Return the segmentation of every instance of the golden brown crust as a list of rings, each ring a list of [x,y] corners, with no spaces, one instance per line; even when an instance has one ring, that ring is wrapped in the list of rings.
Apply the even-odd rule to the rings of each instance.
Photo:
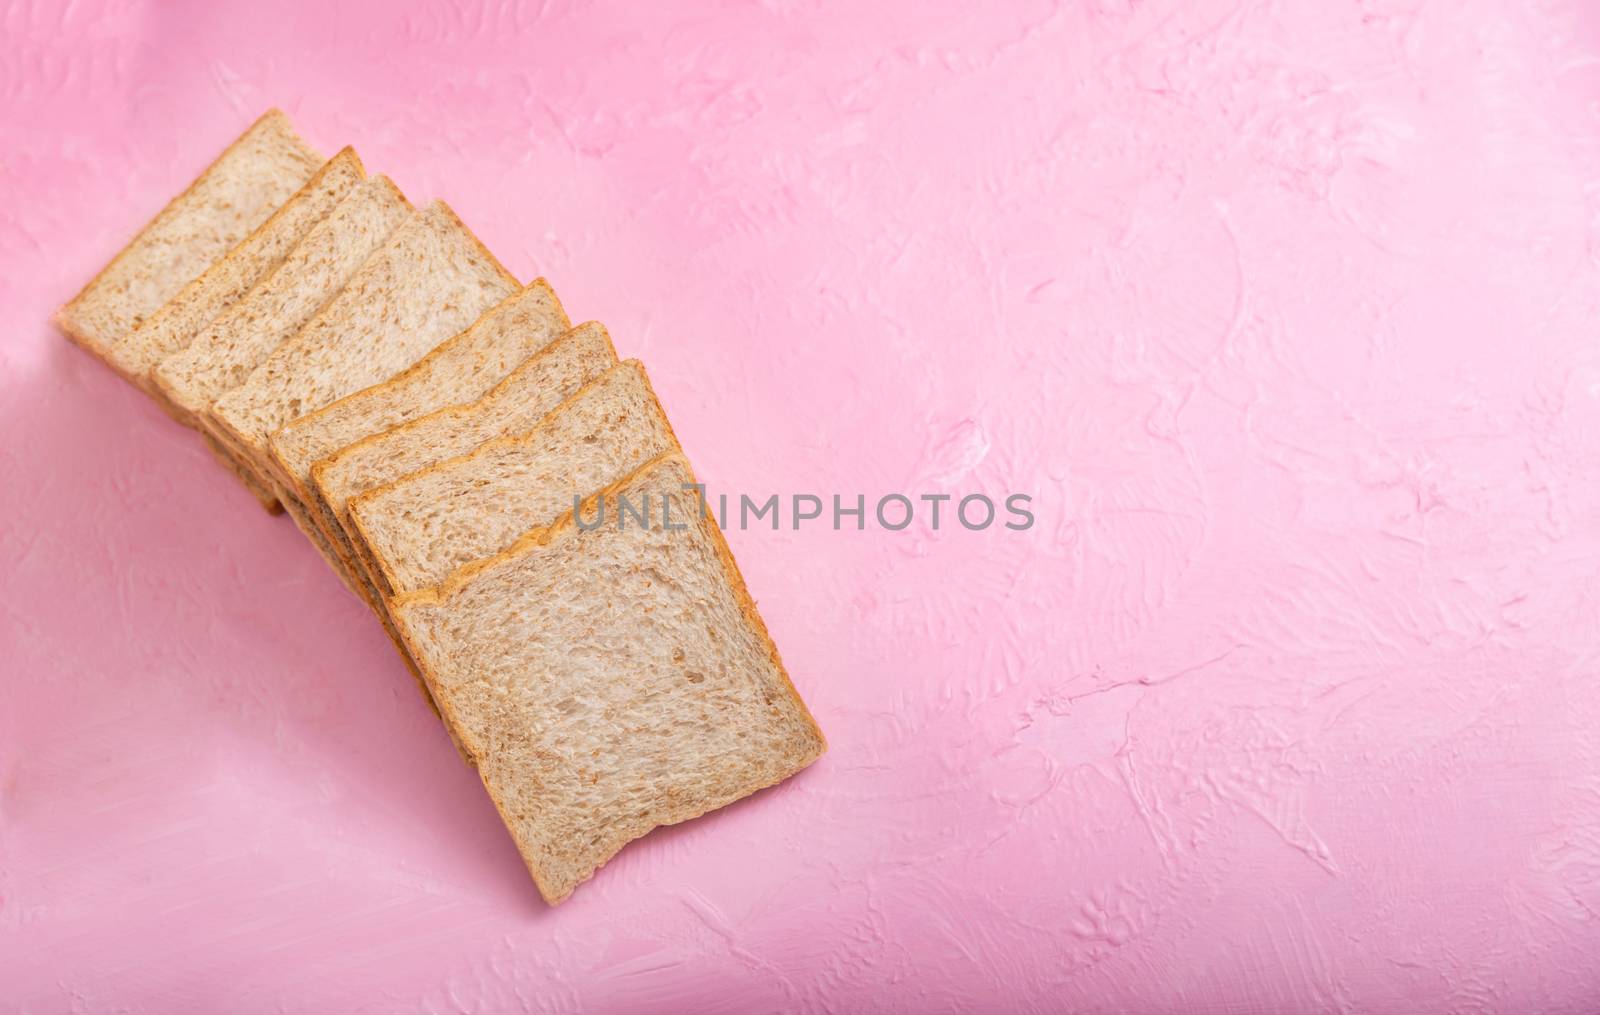
[[[379,595],[386,599],[393,595],[395,587],[395,576],[389,565],[372,550],[372,540],[365,523],[355,511],[353,502],[349,511],[354,533],[351,546],[361,557],[369,575],[373,579]]]
[[[325,495],[327,470],[332,468],[340,458],[382,440],[388,431],[371,435],[312,465],[312,495],[327,518],[337,518],[341,528],[339,546],[348,549],[355,559],[354,566],[373,591],[381,597],[393,592],[392,574],[382,572],[366,541],[365,534],[359,531],[350,509],[356,497],[348,498],[342,512],[335,513]],[[470,411],[471,404],[447,406],[407,422],[405,426]],[[541,356],[574,333],[597,322],[586,322],[569,329],[533,356]],[[514,372],[478,400],[485,401],[499,396],[507,385],[515,383]],[[613,363],[617,360],[616,351],[608,330],[600,327]],[[407,479],[409,475],[357,495],[374,494]],[[424,472],[445,462],[441,462],[417,471]],[[522,435],[507,435],[495,440],[503,440]],[[564,401],[550,411],[559,411]],[[572,397],[583,392],[581,387]]]
[[[424,368],[424,364],[443,349],[466,336],[507,303],[522,298],[528,290],[538,287],[544,289],[564,317],[566,313],[554,291],[542,275],[511,294],[487,310],[467,329],[438,346],[427,355],[388,380],[336,401],[287,425],[286,430],[305,421],[314,419],[338,406],[348,398],[400,383],[415,371]],[[369,435],[312,464],[311,469],[314,478],[317,470],[330,463],[334,458],[381,438],[387,430]],[[455,404],[442,407],[403,424],[462,409],[461,405]],[[537,356],[558,342],[575,329],[568,328],[532,356]],[[506,381],[502,380],[481,397],[488,398]]]
[[[53,314],[51,319],[67,337],[102,360],[108,362],[107,355],[122,335],[103,345],[83,331],[75,321],[78,306],[111,270],[131,255],[135,247],[158,222],[168,209],[192,193],[218,163],[240,145],[260,126],[270,121],[281,121],[284,130],[305,145],[307,151],[314,151],[294,130],[285,113],[280,109],[274,107],[267,110],[231,143],[175,197],[168,201],[102,269],[82,287],[76,295]]]
[[[105,359],[102,350],[66,316],[67,307],[65,306],[52,313],[51,320],[52,324],[68,339],[101,360]],[[109,264],[106,269],[102,269],[101,275],[109,268]],[[74,299],[80,298],[84,294],[80,292],[79,296]]]
[[[818,755],[826,752],[828,746],[825,736],[795,686],[779,655],[778,650],[750,594],[720,526],[711,520],[708,527],[726,577],[734,591],[742,613],[758,632],[765,645],[769,657],[799,706],[801,711],[821,745]]]
[[[135,382],[173,419],[180,424],[199,430],[198,424],[191,413],[171,399],[165,390],[153,381],[153,370],[142,376],[143,383]]]
[[[229,452],[242,460],[246,460],[250,457],[246,449],[250,448],[250,441],[225,418],[213,411],[208,411],[198,419],[204,428],[214,436]]]
[[[490,556],[463,564],[436,586],[416,590],[389,598],[392,606],[402,608],[427,605],[436,606],[443,605],[482,572],[523,555],[535,547],[545,546],[564,530],[575,526],[575,512],[568,511],[552,523],[533,527],[506,548]],[[636,475],[673,459],[682,460],[685,469],[693,478],[693,470],[674,441],[672,449],[651,459],[632,472],[584,498],[579,510],[590,515],[602,499],[613,499],[630,484]]]
[[[364,587],[340,567],[338,555],[321,537],[320,530],[311,521],[303,503],[299,501],[290,490],[274,477],[274,486],[277,497],[308,540],[348,590],[370,608],[376,609],[376,605]]]
[[[302,488],[307,495],[308,510],[313,514],[319,527],[349,567],[355,577],[370,586],[368,581],[343,532],[336,524],[334,513],[322,487],[316,480],[316,469],[324,462],[317,462],[312,466],[312,480]]]
[[[560,531],[575,524],[573,512],[567,512],[551,524],[532,528],[499,553],[462,565],[437,586],[393,597],[395,602],[443,602],[483,570],[520,555],[534,546],[547,544]],[[685,470],[693,477],[693,472],[670,425],[667,420],[667,436],[670,450],[658,455],[623,477],[583,500],[580,506],[586,511],[592,508],[600,498],[614,495],[645,470],[672,458],[682,459]],[[649,393],[659,410],[660,404],[646,374],[640,370]],[[422,599],[422,593],[435,593],[439,597],[432,600]],[[638,364],[637,359],[624,362]],[[667,419],[663,410],[662,419]]]
[[[261,455],[274,482],[282,487],[290,495],[299,500],[299,488],[291,472],[287,466],[276,453],[273,448],[269,437],[264,443],[261,449]]]

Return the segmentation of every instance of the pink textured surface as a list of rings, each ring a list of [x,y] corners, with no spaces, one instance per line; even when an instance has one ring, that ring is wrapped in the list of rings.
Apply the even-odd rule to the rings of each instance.
[[[0,16],[0,429],[0,1005],[26,1011],[753,1011],[1154,1010],[1595,1011],[1600,1002],[1600,268],[1600,18],[1577,3],[1101,3],[434,6],[384,18],[385,4],[11,3]],[[380,631],[285,520],[265,517],[190,435],[49,328],[46,317],[231,136],[268,104],[281,104],[324,151],[348,142],[416,199],[447,197],[519,277],[547,273],[576,319],[603,318],[624,354],[644,358],[691,457],[710,483],[739,491],[1034,493],[1032,532],[744,532],[730,537],[785,659],[833,743],[829,756],[781,789],[633,845],[560,910],[542,907],[475,776],[461,765]]]

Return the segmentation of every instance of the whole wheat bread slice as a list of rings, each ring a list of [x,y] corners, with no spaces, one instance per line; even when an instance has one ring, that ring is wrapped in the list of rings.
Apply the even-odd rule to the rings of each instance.
[[[276,469],[302,504],[315,506],[310,489],[312,465],[354,443],[440,408],[477,399],[522,362],[569,328],[570,323],[549,283],[540,278],[491,307],[469,326],[390,379],[345,397],[292,422],[271,437],[270,447]],[[353,562],[341,545],[337,527],[324,524],[320,511],[309,512],[324,538],[339,555],[347,576],[354,580]]]
[[[392,603],[402,635],[468,752],[546,902],[557,904],[626,845],[657,827],[688,820],[784,780],[821,756],[826,740],[793,686],[715,521],[704,514],[687,461],[675,454],[659,458],[587,502],[578,517],[592,523],[602,503],[609,521],[585,531],[570,512],[552,526],[528,533],[502,554],[463,567],[439,587],[408,594]],[[649,525],[614,523],[620,497],[645,510]]]
[[[54,317],[59,329],[100,358],[129,333],[265,221],[281,205],[305,185],[325,160],[297,135],[285,114],[272,108],[233,142],[189,187],[171,201]]]
[[[169,354],[187,347],[197,333],[282,263],[293,248],[365,175],[362,163],[349,146],[323,165],[309,181],[254,231],[113,347],[108,358],[114,367],[161,399],[148,378],[149,371]]]
[[[276,471],[269,452],[268,438],[284,425],[348,395],[393,376],[460,331],[519,286],[445,203],[437,200],[401,226],[355,274],[345,288],[298,333],[267,357],[245,382],[216,401],[206,423],[233,450],[274,482],[280,500],[299,526],[352,591],[365,597],[358,583],[348,578],[340,560],[293,493],[291,481]]]
[[[598,490],[656,456],[677,449],[677,442],[640,363],[629,359],[575,393],[529,432],[491,441],[470,454],[444,462],[354,498],[347,507],[356,533],[355,547],[384,598],[436,585],[462,564],[501,552],[530,527],[549,524],[571,507],[571,496]]]
[[[313,466],[309,492],[320,523],[336,537],[341,554],[361,572],[357,576],[370,582],[355,547],[347,507],[353,498],[441,462],[464,455],[495,438],[528,432],[548,413],[590,381],[617,364],[616,354],[606,329],[596,321],[572,329],[527,360],[475,403],[447,407],[362,440]]]

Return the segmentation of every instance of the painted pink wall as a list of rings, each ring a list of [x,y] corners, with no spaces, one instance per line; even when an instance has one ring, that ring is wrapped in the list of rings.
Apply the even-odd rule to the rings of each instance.
[[[1594,1012],[1600,996],[1600,14],[1563,2],[912,4],[466,5],[133,3],[11,3],[0,21],[0,597],[0,1004],[22,1011],[846,1011],[1065,1010]],[[632,846],[562,909],[542,907],[475,776],[461,765],[380,631],[285,520],[265,517],[188,433],[50,329],[46,318],[248,119],[276,102],[326,151],[348,142],[416,199],[446,197],[521,277],[548,274],[575,318],[605,320],[623,353],[644,358],[692,460],[712,485],[748,491],[1034,493],[1032,532],[734,532],[731,540],[790,668],[833,743],[824,761],[776,791]]]

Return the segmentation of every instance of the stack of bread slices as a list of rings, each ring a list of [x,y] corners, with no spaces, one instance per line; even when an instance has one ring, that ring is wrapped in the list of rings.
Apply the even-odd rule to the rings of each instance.
[[[547,902],[558,903],[633,838],[720,807],[798,772],[821,754],[826,742],[788,677],[640,362],[619,362],[606,329],[594,321],[574,327],[543,278],[521,286],[442,201],[414,207],[387,177],[369,176],[351,148],[324,160],[275,109],[256,121],[56,315],[59,327],[193,429],[269,511],[286,510],[348,588],[373,609],[467,762],[475,766]]]

